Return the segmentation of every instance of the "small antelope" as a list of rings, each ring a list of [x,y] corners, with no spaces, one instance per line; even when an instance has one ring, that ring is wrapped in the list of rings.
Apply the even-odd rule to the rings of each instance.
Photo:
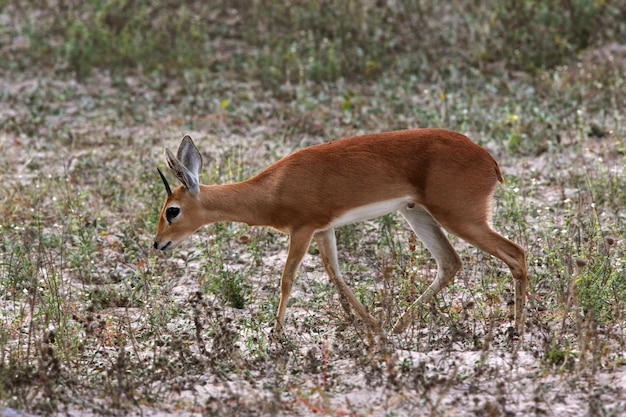
[[[401,333],[411,323],[414,307],[428,302],[443,288],[449,284],[461,266],[461,261],[441,227],[503,261],[509,267],[515,282],[515,322],[518,332],[522,334],[527,280],[525,253],[521,247],[494,231],[489,225],[491,196],[497,183],[504,183],[497,163],[487,151],[460,133],[441,129],[416,129],[350,137],[298,150],[274,163],[250,179],[232,184],[216,185],[199,184],[199,173],[202,167],[201,155],[188,135],[184,137],[175,156],[166,148],[166,161],[169,168],[182,185],[172,190],[163,174],[158,170],[168,194],[158,222],[154,248],[165,251],[173,249],[201,226],[220,221],[233,221],[272,227],[289,234],[290,240],[287,258],[280,282],[280,298],[275,326],[277,333],[283,329],[287,304],[295,275],[312,239],[317,243],[325,269],[330,279],[364,321],[379,333],[382,327],[366,310],[342,278],[338,261],[334,228],[398,211],[434,257],[438,268],[436,279],[395,323],[392,332]]]

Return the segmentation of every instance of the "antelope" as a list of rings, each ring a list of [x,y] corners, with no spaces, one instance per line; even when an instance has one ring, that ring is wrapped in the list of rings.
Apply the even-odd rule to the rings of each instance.
[[[429,301],[451,282],[461,266],[461,259],[441,228],[501,260],[509,267],[515,283],[515,326],[520,335],[523,331],[527,278],[525,252],[523,248],[494,231],[490,225],[490,204],[496,183],[503,183],[503,176],[495,159],[484,149],[460,133],[442,129],[415,129],[353,136],[300,149],[279,160],[249,179],[231,184],[205,185],[199,183],[199,174],[202,167],[201,155],[189,136],[183,137],[175,157],[167,148],[164,153],[168,169],[183,184],[172,190],[161,170],[157,169],[166,189],[167,197],[161,211],[153,248],[163,251],[173,250],[188,236],[204,225],[222,221],[243,222],[253,226],[270,226],[289,235],[288,254],[280,282],[280,297],[274,331],[279,332],[284,329],[286,307],[295,276],[312,240],[317,244],[326,273],[337,288],[340,295],[374,331],[381,332],[381,324],[370,315],[345,282],[340,271],[334,229],[353,222],[370,219],[398,211],[435,259],[437,266],[436,278],[419,298],[413,302],[392,327],[393,333],[401,333],[412,323],[414,310]],[[350,307],[342,302],[349,314]]]

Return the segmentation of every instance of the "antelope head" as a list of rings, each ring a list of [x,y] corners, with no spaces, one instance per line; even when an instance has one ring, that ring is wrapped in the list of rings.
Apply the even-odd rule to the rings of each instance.
[[[202,212],[202,207],[199,196],[200,187],[199,182],[199,172],[202,166],[202,159],[200,154],[190,137],[186,135],[182,140],[175,157],[168,149],[165,149],[166,162],[170,171],[182,184],[172,190],[166,178],[159,168],[157,169],[166,189],[167,197],[161,211],[153,248],[165,251],[171,250],[177,246],[187,237],[203,225],[202,216],[197,214]]]

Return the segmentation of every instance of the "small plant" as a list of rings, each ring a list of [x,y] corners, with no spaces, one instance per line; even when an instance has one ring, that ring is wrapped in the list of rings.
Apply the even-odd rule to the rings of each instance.
[[[211,291],[220,297],[227,304],[238,309],[243,309],[246,305],[250,290],[250,286],[245,282],[245,278],[241,272],[232,272],[225,270],[221,270],[218,274],[207,279],[212,282],[208,285],[211,287]]]
[[[600,238],[591,239],[584,258],[575,259],[578,270],[575,280],[575,290],[584,314],[592,319],[601,323],[609,323],[623,316],[625,312],[619,303],[626,295],[626,260],[622,258],[614,259],[614,249],[615,241],[613,237]]]
[[[558,341],[557,337],[553,335],[550,346],[546,350],[544,356],[546,363],[549,367],[565,370],[573,370],[577,356],[576,352],[573,352],[571,347],[567,341],[562,342]]]
[[[228,268],[224,263],[226,259],[238,257],[237,253],[232,250],[226,242],[233,237],[229,236],[233,229],[225,224],[216,224],[212,226],[214,241],[204,248],[202,258],[204,259],[200,273],[200,281],[205,291],[212,293],[218,297],[223,303],[239,309],[246,307],[251,290],[251,286],[246,280],[246,275],[244,271]]]

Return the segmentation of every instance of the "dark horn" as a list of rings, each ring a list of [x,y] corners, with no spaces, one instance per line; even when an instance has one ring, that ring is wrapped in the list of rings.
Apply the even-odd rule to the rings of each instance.
[[[159,168],[157,168],[157,170],[163,182],[166,189],[167,195],[170,196],[172,195],[172,192],[167,180],[162,172],[161,172]]]

